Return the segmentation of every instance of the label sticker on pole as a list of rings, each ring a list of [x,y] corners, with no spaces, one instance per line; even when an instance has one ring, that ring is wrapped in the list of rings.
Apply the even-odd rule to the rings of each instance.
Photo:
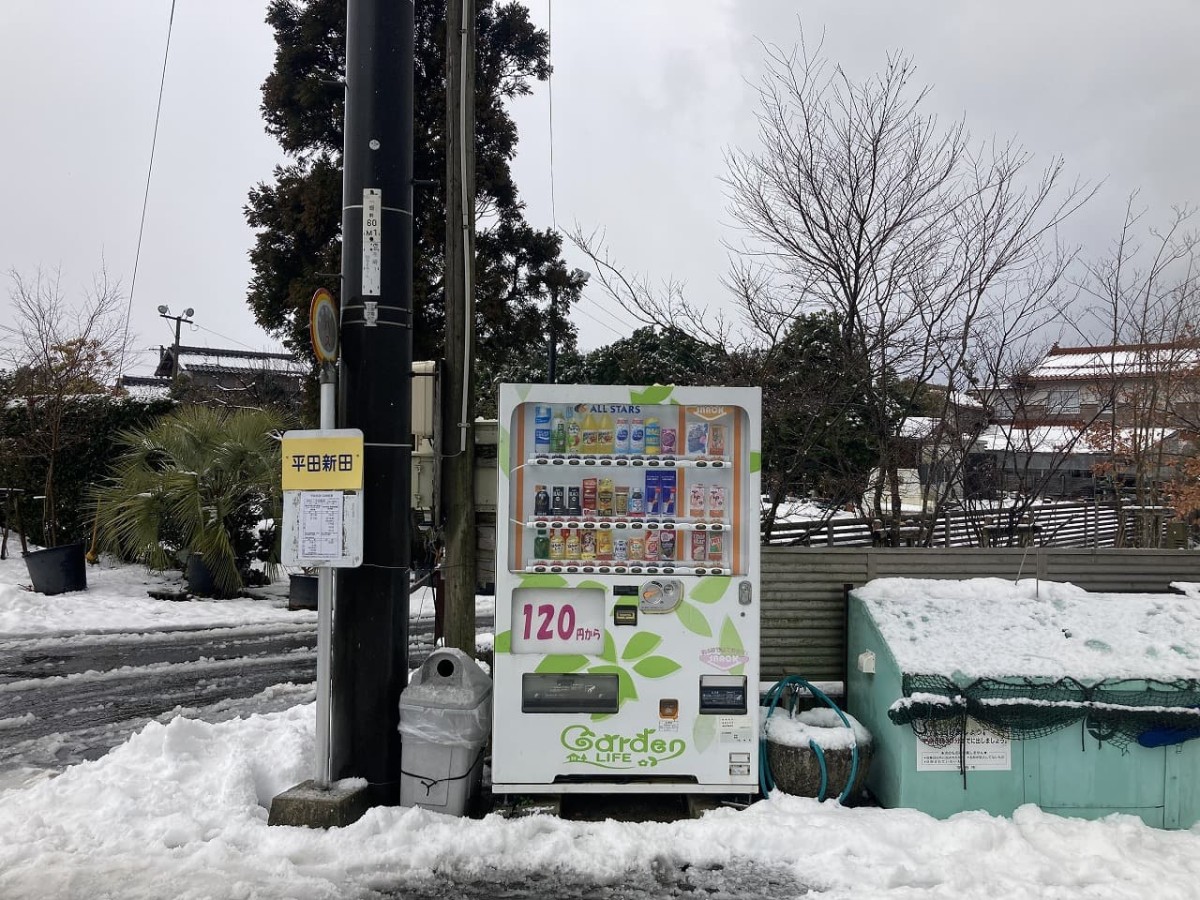
[[[314,294],[310,303],[310,339],[315,355],[320,363],[333,363],[338,359],[339,342],[338,306],[330,292],[321,287]]]
[[[381,292],[382,229],[381,225],[382,203],[380,189],[367,188],[363,190],[362,249],[361,289],[364,296],[379,296]]]

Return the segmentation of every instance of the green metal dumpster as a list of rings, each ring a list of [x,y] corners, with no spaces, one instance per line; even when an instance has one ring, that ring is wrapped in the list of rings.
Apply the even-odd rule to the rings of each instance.
[[[1094,818],[1116,813],[1129,813],[1156,827],[1187,828],[1200,821],[1200,654],[1200,602],[1176,595],[1091,594],[1071,585],[1035,581],[879,579],[851,592],[849,603],[847,709],[875,736],[875,756],[866,786],[885,807],[912,807],[941,818],[969,809],[1007,816],[1027,802],[1057,814]]]

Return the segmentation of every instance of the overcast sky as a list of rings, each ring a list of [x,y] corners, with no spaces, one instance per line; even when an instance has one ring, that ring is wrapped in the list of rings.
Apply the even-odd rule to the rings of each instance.
[[[565,0],[531,0],[532,18],[545,27],[552,11],[554,212],[559,227],[604,228],[610,252],[629,272],[683,280],[697,303],[721,302],[727,257],[722,241],[735,239],[721,182],[725,149],[756,146],[754,84],[763,69],[759,39],[791,46],[802,24],[810,39],[824,34],[826,55],[857,77],[875,72],[896,49],[914,57],[920,81],[933,85],[927,108],[949,120],[964,116],[975,137],[1016,137],[1042,160],[1062,153],[1071,173],[1106,184],[1066,236],[1099,254],[1120,226],[1126,196],[1134,189],[1160,220],[1172,204],[1200,202],[1200,92],[1197,88],[1200,5],[1193,0],[992,0],[988,2],[785,2],[778,0]],[[0,113],[6,129],[0,147],[0,268],[31,274],[36,267],[60,268],[66,290],[76,296],[103,262],[128,292],[131,284],[171,0],[1,0]],[[130,322],[140,351],[172,340],[155,307],[195,308],[196,326],[182,335],[187,344],[275,349],[245,306],[252,235],[241,213],[249,189],[284,158],[261,127],[259,88],[272,63],[273,39],[263,20],[266,0],[177,0],[160,127]],[[543,85],[514,105],[522,146],[515,170],[533,225],[551,225],[550,93]],[[632,329],[591,290],[576,317],[584,347],[608,343]],[[142,353],[128,370],[148,372],[153,354]],[[7,289],[0,296],[0,315],[9,316]]]

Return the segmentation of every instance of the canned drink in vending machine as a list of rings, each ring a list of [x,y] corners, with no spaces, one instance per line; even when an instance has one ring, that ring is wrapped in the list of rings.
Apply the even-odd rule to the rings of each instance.
[[[569,486],[567,493],[567,515],[578,516],[581,514],[581,498],[579,486]]]
[[[708,515],[710,519],[723,519],[725,514],[726,496],[726,487],[714,484],[709,486],[708,495]]]
[[[597,546],[596,533],[592,531],[584,531],[579,537],[579,558],[586,560],[591,560],[596,558],[597,554]]]
[[[712,424],[709,428],[708,446],[707,451],[708,455],[714,457],[722,457],[726,456],[727,450],[726,433],[726,425]]]
[[[708,557],[708,535],[703,532],[691,532],[691,544],[690,557],[692,561],[702,563],[707,561]]]
[[[642,489],[635,486],[630,491],[628,505],[628,512],[631,517],[640,517],[645,515],[646,511],[645,499]]]
[[[612,557],[615,562],[625,562],[629,557],[629,540],[622,538],[615,538],[613,541],[613,548]]]
[[[584,516],[595,516],[597,508],[597,478],[584,478],[582,481],[582,508]]]
[[[724,555],[724,534],[717,532],[713,532],[708,535],[708,553],[709,561],[713,563],[722,563]]]
[[[552,560],[562,560],[566,557],[565,540],[565,532],[559,529],[555,529],[551,531],[549,539],[549,558]]]
[[[645,428],[644,419],[640,417],[633,417],[630,423],[630,452],[633,454],[643,454],[645,447]]]
[[[628,486],[618,486],[615,488],[614,501],[614,514],[619,518],[628,516],[630,512],[630,490]]]
[[[645,538],[638,536],[629,538],[627,548],[627,553],[629,561],[641,561],[645,559]]]
[[[599,517],[612,517],[614,513],[614,483],[612,478],[599,478],[596,497],[596,512]]]
[[[669,428],[663,427],[660,433],[660,450],[662,455],[667,456],[674,456],[677,452],[677,430],[674,428]]]
[[[645,560],[652,563],[659,561],[660,547],[660,540],[658,532],[651,532],[646,536],[645,543]]]
[[[631,426],[629,418],[624,416],[618,416],[615,421],[615,454],[628,454],[631,448],[630,437]]]
[[[566,558],[570,560],[576,560],[580,558],[581,554],[581,543],[579,531],[575,529],[563,529],[565,550]]]
[[[614,555],[614,545],[612,531],[604,530],[596,534],[595,549],[596,558],[600,560],[611,560]]]
[[[555,486],[552,488],[551,515],[563,515],[566,509],[565,504],[565,490],[563,486]]]
[[[689,486],[688,493],[688,516],[694,519],[705,517],[705,502],[706,486],[701,483],[696,483]]]
[[[672,529],[664,529],[659,536],[659,559],[664,562],[670,562],[675,560],[676,556],[676,532]]]

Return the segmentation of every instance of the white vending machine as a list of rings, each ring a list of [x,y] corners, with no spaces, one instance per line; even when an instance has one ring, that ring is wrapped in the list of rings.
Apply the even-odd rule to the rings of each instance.
[[[499,393],[498,506],[492,781],[495,794],[593,792],[756,793],[758,785],[760,415],[761,395],[757,388],[504,384]]]

